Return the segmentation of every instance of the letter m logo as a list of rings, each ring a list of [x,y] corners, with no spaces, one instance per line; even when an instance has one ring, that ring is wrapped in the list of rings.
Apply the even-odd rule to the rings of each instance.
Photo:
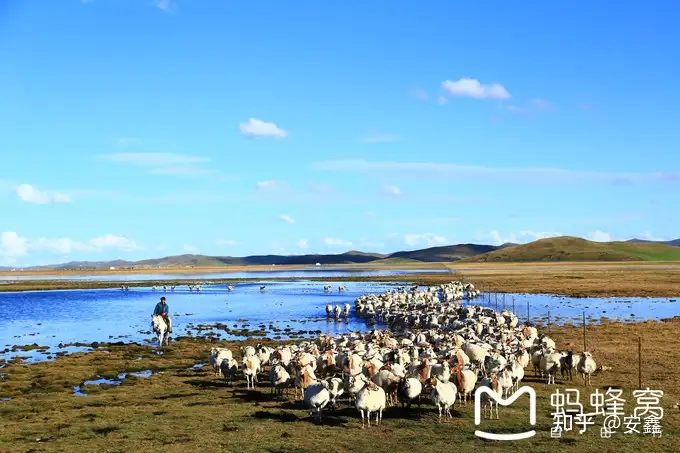
[[[529,421],[533,427],[536,423],[536,394],[534,389],[528,386],[524,386],[508,398],[505,399],[499,396],[487,386],[481,386],[475,392],[475,425],[480,425],[481,421],[481,405],[482,395],[486,395],[498,404],[506,407],[510,405],[525,393],[529,395],[530,403],[530,408]],[[536,434],[535,430],[531,430],[526,432],[513,434],[497,434],[476,430],[475,435],[482,438],[493,440],[517,440],[529,438]]]

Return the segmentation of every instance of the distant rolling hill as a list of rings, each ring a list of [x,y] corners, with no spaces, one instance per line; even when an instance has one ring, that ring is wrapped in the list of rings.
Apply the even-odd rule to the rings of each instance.
[[[575,237],[564,236],[537,240],[527,244],[517,245],[496,250],[464,259],[463,262],[530,262],[553,261],[675,261],[680,260],[680,248],[665,244],[649,242],[595,242]]]
[[[119,260],[107,262],[73,262],[30,268],[44,270],[89,269],[107,269],[111,267],[121,268],[136,267],[217,267],[233,265],[241,266],[250,265],[313,265],[317,263],[324,265],[336,264],[366,264],[371,263],[387,265],[404,264],[414,264],[428,262],[454,261],[501,248],[507,245],[498,246],[469,244],[461,244],[448,246],[436,247],[412,251],[404,251],[388,254],[367,253],[359,251],[350,251],[340,254],[279,255],[257,255],[241,257],[221,256],[211,256],[188,254],[131,262]]]
[[[625,242],[632,243],[651,243],[662,244],[671,246],[676,247],[680,247],[680,238],[678,239],[667,241],[658,241],[646,240],[635,238],[634,238],[627,241]]]
[[[647,261],[680,260],[680,239],[660,243],[635,239],[624,242],[593,242],[581,238],[565,236],[538,240],[527,244],[506,243],[499,246],[478,244],[462,244],[434,247],[410,251],[400,251],[390,254],[382,254],[353,251],[337,254],[279,255],[255,255],[242,257],[220,256],[212,256],[188,254],[136,261],[115,260],[94,262],[80,261],[44,266],[25,268],[27,270],[54,270],[126,268],[207,267],[261,265],[313,265],[317,263],[324,265],[360,264],[389,265],[415,265],[419,263],[449,262],[453,261],[472,262],[528,262],[551,261]]]

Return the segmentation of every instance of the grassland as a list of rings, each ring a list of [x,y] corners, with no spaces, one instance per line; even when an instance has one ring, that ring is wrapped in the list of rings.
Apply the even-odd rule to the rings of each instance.
[[[680,370],[680,319],[663,322],[593,326],[587,328],[588,348],[594,348],[597,362],[613,369],[593,376],[593,386],[601,391],[611,386],[623,388],[627,412],[631,411],[632,389],[637,387],[637,337],[643,338],[643,386],[665,390],[662,438],[616,433],[609,439],[600,439],[598,427],[590,427],[585,434],[568,433],[561,439],[550,438],[550,394],[554,389],[579,388],[584,406],[588,410],[587,391],[577,378],[568,385],[559,379],[556,388],[537,381],[529,370],[525,382],[536,389],[538,397],[536,436],[528,440],[513,442],[482,441],[473,435],[475,429],[473,407],[455,408],[453,422],[436,423],[436,411],[428,403],[408,417],[400,408],[387,409],[382,426],[361,430],[357,412],[354,408],[348,409],[345,402],[335,414],[329,414],[323,426],[314,425],[303,405],[294,402],[291,394],[285,401],[275,401],[269,395],[269,389],[263,385],[256,391],[247,391],[242,377],[231,387],[211,374],[207,367],[189,371],[192,365],[206,362],[212,342],[202,339],[183,338],[173,343],[158,357],[150,347],[133,345],[108,347],[101,351],[60,358],[53,362],[30,365],[11,364],[0,371],[7,376],[0,380],[0,397],[12,397],[10,401],[0,401],[0,452],[148,452],[224,451],[253,452],[376,452],[433,451],[552,452],[680,452],[680,411],[674,407],[680,397],[677,377]],[[527,429],[528,412],[526,401],[521,401],[508,408],[500,408],[501,420],[483,422],[485,430],[497,432],[517,432]],[[90,385],[83,389],[89,396],[79,397],[72,394],[73,386],[95,376],[115,376],[119,371],[156,370],[151,378],[128,378],[118,387],[102,388]],[[567,327],[552,327],[551,334],[561,348],[582,344],[582,329]],[[225,344],[235,351],[249,341]]]
[[[680,261],[680,248],[658,243],[610,242],[596,242],[574,237],[563,236],[538,240],[527,244],[513,246],[496,250],[464,259],[463,262],[527,262],[556,261],[587,261],[610,262],[633,261]]]
[[[456,263],[429,263],[429,269],[448,269],[449,272],[427,273],[374,277],[311,277],[307,280],[349,282],[359,281],[412,282],[423,284],[438,284],[457,279],[472,280],[481,289],[488,292],[557,294],[577,297],[594,296],[612,296],[629,297],[642,296],[680,298],[680,263],[627,262],[617,263],[588,262],[582,263]],[[0,284],[0,291],[23,291],[30,290],[115,288],[123,283],[110,281],[87,281],[69,280],[66,274],[63,279],[47,280],[19,280],[10,284]],[[171,284],[184,285],[198,281],[200,273],[219,272],[213,269],[196,269],[196,277],[171,280],[134,281],[124,282],[132,287]],[[360,269],[406,269],[423,267],[400,263],[393,266],[378,267],[370,264],[364,265]],[[209,280],[215,283],[232,283],[257,281],[260,279],[236,279],[223,278]],[[104,280],[108,274],[92,274],[101,275]]]

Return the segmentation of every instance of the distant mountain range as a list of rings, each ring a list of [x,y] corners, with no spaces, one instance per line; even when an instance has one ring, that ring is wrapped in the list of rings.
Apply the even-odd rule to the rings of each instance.
[[[238,266],[255,265],[313,265],[317,263],[322,265],[361,264],[397,264],[458,261],[469,262],[526,262],[549,261],[605,261],[680,260],[680,239],[669,241],[649,241],[635,238],[624,242],[595,242],[575,237],[564,236],[538,240],[525,244],[507,243],[499,246],[476,244],[462,244],[434,247],[410,251],[400,251],[390,254],[367,253],[359,251],[350,251],[340,254],[276,255],[257,255],[241,257],[221,256],[212,256],[188,254],[136,261],[117,260],[92,262],[88,261],[76,261],[68,263],[22,268],[28,270],[106,269],[113,268],[217,267],[234,265]],[[11,270],[7,266],[0,270]]]

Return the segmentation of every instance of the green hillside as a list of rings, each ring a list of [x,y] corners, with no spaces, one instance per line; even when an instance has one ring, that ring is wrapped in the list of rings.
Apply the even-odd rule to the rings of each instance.
[[[557,261],[680,261],[680,248],[658,243],[608,242],[597,242],[575,237],[563,236],[554,238],[541,239],[527,244],[512,246],[468,258],[461,262],[534,262]]]

